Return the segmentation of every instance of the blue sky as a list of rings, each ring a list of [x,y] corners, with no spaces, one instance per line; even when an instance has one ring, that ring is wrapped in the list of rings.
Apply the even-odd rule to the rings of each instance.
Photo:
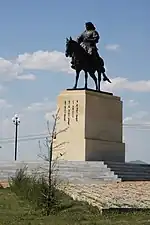
[[[112,1],[108,0],[102,1],[101,0],[89,1],[85,0],[72,2],[67,0],[63,1],[54,0],[24,1],[17,0],[11,1],[5,0],[0,0],[0,26],[1,30],[0,41],[0,110],[0,139],[9,138],[13,137],[14,128],[11,119],[15,113],[19,113],[21,120],[19,136],[45,133],[45,129],[46,119],[50,117],[50,112],[54,110],[57,95],[63,90],[73,85],[74,79],[74,75],[69,72],[68,62],[63,53],[65,49],[65,38],[71,36],[75,38],[84,30],[84,23],[91,20],[95,25],[100,34],[99,52],[105,60],[108,76],[110,76],[113,82],[111,85],[103,85],[103,90],[110,90],[123,99],[124,105],[124,123],[129,124],[124,130],[127,154],[127,160],[140,159],[150,162],[149,140],[150,130],[150,108],[149,104],[150,82],[149,76],[150,72],[149,56],[150,48],[149,42],[150,38],[150,4],[149,0],[128,0],[124,1],[116,0]],[[38,152],[38,140],[31,141],[25,142],[19,142],[19,155],[20,159],[36,159]],[[3,143],[0,152],[0,159],[4,160],[13,158],[13,143]],[[132,129],[130,124],[142,124],[143,129],[139,130],[141,126],[136,126]],[[80,86],[83,86],[83,77],[80,78]]]

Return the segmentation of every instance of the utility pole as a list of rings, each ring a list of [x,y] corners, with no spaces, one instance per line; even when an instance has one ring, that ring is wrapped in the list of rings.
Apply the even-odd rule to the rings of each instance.
[[[17,114],[12,118],[12,120],[15,126],[15,137],[14,148],[14,152],[15,162],[17,159],[17,152],[18,138],[18,127],[20,123],[20,120]]]

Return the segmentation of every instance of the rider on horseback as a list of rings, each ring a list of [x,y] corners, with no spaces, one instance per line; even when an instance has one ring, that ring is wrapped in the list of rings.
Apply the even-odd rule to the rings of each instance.
[[[99,39],[100,39],[99,34],[96,30],[94,26],[91,22],[87,22],[85,25],[86,29],[77,39],[77,41],[90,55],[94,55],[97,56],[98,54],[97,49],[98,51],[96,44],[98,43]]]
[[[95,27],[91,22],[87,22],[86,24],[85,22],[85,27],[86,27],[85,31],[77,38],[77,42],[84,48],[86,52],[90,54],[94,60],[100,59],[100,57],[98,53],[98,49],[96,45],[99,41],[100,37],[98,32],[96,31]],[[74,68],[74,63],[75,65],[74,59],[73,57],[71,64],[72,62],[72,68]]]

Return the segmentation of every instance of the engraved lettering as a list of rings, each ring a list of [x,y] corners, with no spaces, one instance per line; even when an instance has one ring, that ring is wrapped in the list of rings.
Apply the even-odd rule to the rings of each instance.
[[[78,121],[78,116],[79,108],[78,99],[76,102],[76,121]]]
[[[64,121],[66,121],[66,101],[64,101]]]
[[[70,125],[70,101],[68,101],[68,125]]]
[[[74,99],[72,102],[72,118],[74,118]]]

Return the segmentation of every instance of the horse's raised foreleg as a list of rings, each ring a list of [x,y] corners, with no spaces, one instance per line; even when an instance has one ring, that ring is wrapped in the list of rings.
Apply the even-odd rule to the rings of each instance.
[[[88,72],[87,71],[83,71],[85,72],[85,87],[83,88],[87,89],[87,85],[88,77]]]
[[[77,71],[76,69],[76,77],[75,84],[73,88],[74,89],[78,88],[77,87],[78,82],[79,78],[80,71]]]

